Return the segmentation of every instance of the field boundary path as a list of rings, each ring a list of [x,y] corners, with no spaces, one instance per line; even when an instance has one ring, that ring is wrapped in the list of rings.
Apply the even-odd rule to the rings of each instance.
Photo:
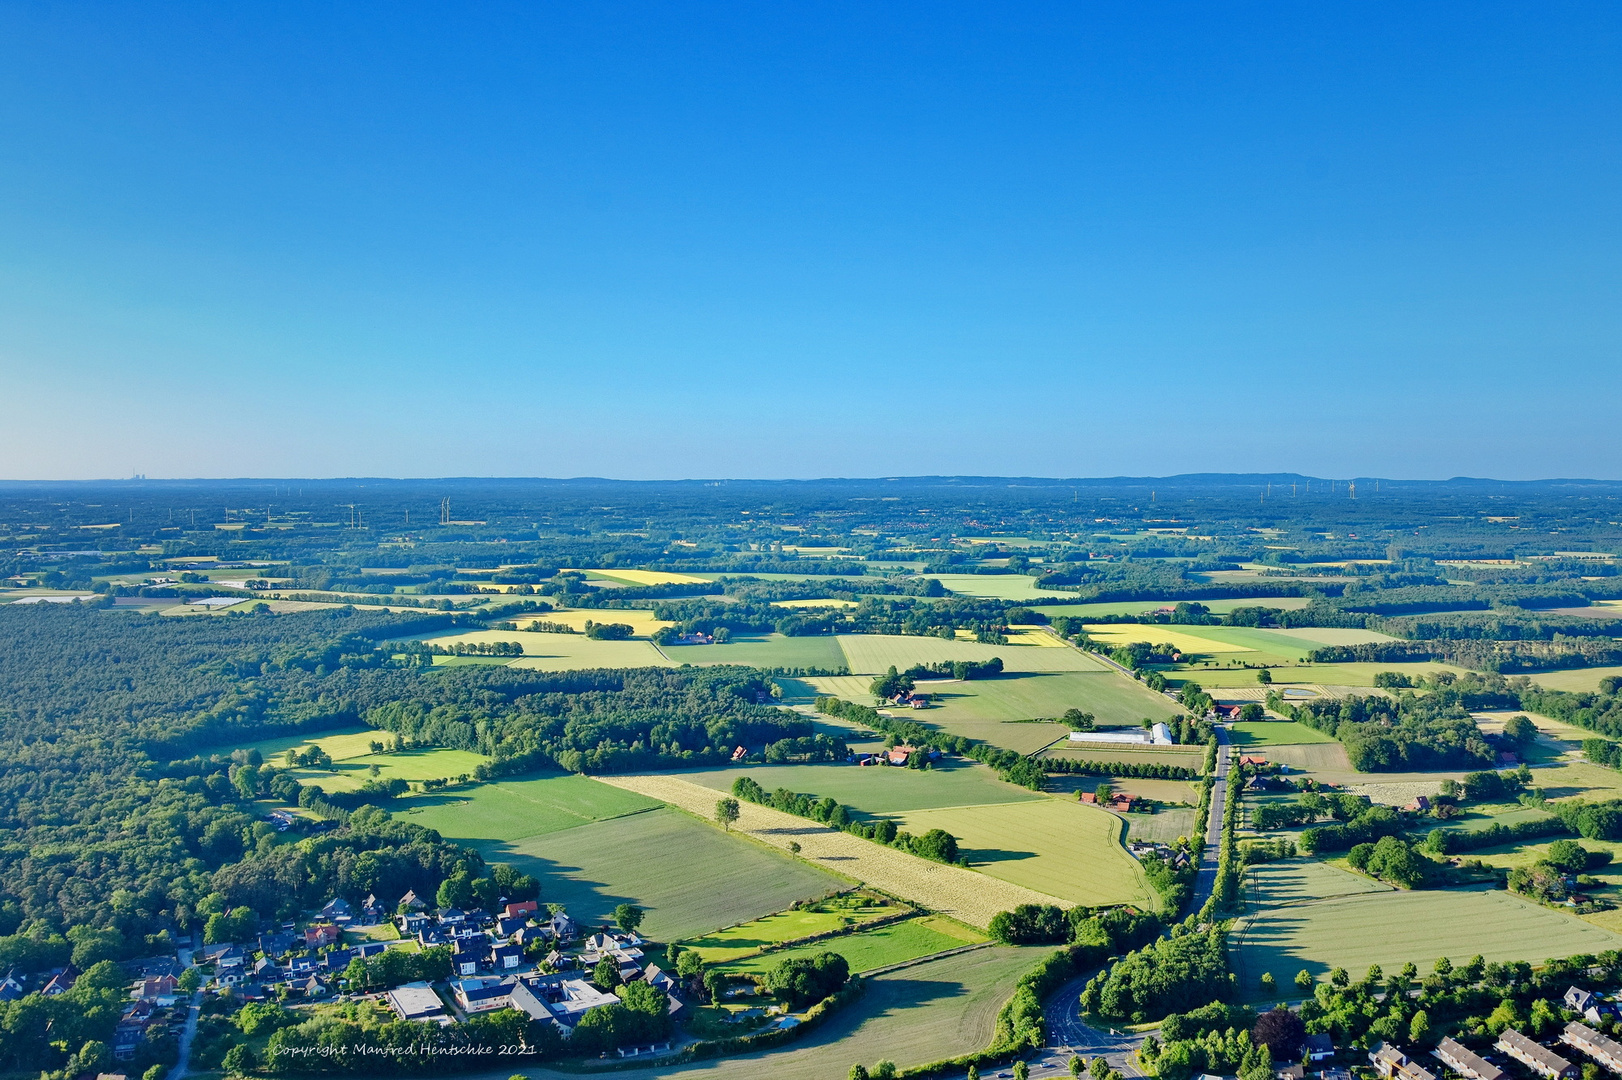
[[[1220,724],[1213,726],[1218,746],[1206,835],[1196,882],[1191,910],[1200,911],[1213,891],[1217,875],[1230,754],[1227,728]]]
[[[1068,909],[1071,902],[957,866],[934,862],[777,810],[739,799],[740,815],[734,830],[785,851],[791,842],[801,845],[800,858],[980,929],[986,929],[994,915],[1022,904],[1049,904]],[[616,775],[593,777],[599,781],[660,800],[712,823],[720,791],[667,775]]]

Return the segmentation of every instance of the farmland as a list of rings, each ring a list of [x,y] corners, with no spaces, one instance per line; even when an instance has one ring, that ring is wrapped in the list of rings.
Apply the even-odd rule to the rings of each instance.
[[[1064,798],[1048,796],[1034,802],[924,810],[891,815],[901,827],[917,835],[933,828],[942,828],[959,838],[960,852],[983,874],[1065,899],[1070,904],[1096,905],[1130,903],[1154,907],[1156,902],[1138,864],[1120,845],[1123,821],[1111,813]]]
[[[1078,604],[1060,604],[1036,605],[1031,608],[1050,617],[1063,616],[1083,618],[1117,615],[1135,616],[1152,613],[1161,609],[1175,606],[1177,600],[1173,598],[1159,601],[1114,601]],[[1195,598],[1215,614],[1222,615],[1242,607],[1261,607],[1279,610],[1298,610],[1307,606],[1310,600],[1303,597],[1272,597],[1268,598],[1214,599]]]
[[[1170,700],[1113,670],[1024,673],[983,680],[920,683],[919,690],[931,695],[932,707],[918,715],[922,719],[945,726],[953,722],[999,721],[1059,717],[1074,707],[1093,714],[1099,724],[1106,726],[1121,724],[1136,726],[1146,717],[1165,719],[1177,711]]]
[[[1239,985],[1252,995],[1262,972],[1271,972],[1282,981],[1303,969],[1320,978],[1335,966],[1359,973],[1374,963],[1393,969],[1410,960],[1426,971],[1442,955],[1458,961],[1479,954],[1491,961],[1520,960],[1540,962],[1546,958],[1622,948],[1622,937],[1566,914],[1525,901],[1501,890],[1471,889],[1399,891],[1324,865],[1293,861],[1261,865],[1253,870],[1257,913],[1240,922],[1231,940]]]
[[[985,936],[939,917],[919,917],[798,947],[769,952],[724,963],[724,969],[741,973],[764,974],[786,959],[797,956],[809,957],[824,951],[836,952],[845,957],[855,974],[948,950],[986,941]]]
[[[1380,672],[1395,671],[1406,674],[1415,680],[1439,672],[1449,672],[1455,675],[1465,674],[1465,669],[1452,665],[1432,662],[1414,663],[1368,663],[1356,662],[1329,664],[1285,662],[1270,669],[1276,686],[1354,687],[1364,692],[1373,687],[1374,676]],[[1230,687],[1256,688],[1257,671],[1243,667],[1229,668],[1186,665],[1165,673],[1174,684],[1186,676],[1194,679],[1207,689]],[[1235,660],[1253,664],[1274,663],[1254,653],[1223,657],[1222,661]],[[1296,657],[1304,656],[1312,646],[1303,643]]]
[[[988,766],[964,761],[951,761],[928,770],[884,767],[863,767],[846,764],[751,765],[741,769],[683,772],[680,779],[728,793],[736,777],[750,776],[769,792],[783,786],[794,791],[832,797],[850,807],[871,815],[938,807],[1034,801],[1043,796],[1000,780]]]
[[[705,645],[665,645],[661,651],[673,662],[699,665],[732,664],[765,667],[839,669],[846,666],[846,657],[834,636],[785,637],[779,633],[763,636],[735,636],[729,644]]]
[[[1035,948],[993,947],[935,960],[873,978],[860,1001],[830,1018],[828,1023],[788,1048],[735,1058],[615,1072],[613,1076],[627,1080],[752,1080],[768,1075],[773,1080],[825,1080],[846,1075],[854,1061],[870,1064],[886,1058],[906,1067],[982,1049],[991,1041],[996,1013],[1012,993],[1016,983],[1047,951]],[[541,1068],[530,1070],[532,1075],[566,1077],[578,1075]]]
[[[910,900],[974,926],[985,928],[995,914],[1023,903],[1059,903],[1059,898],[954,866],[937,863],[764,806],[743,801],[735,830],[777,848],[787,849],[790,843],[800,843],[805,862],[821,865],[890,894]],[[637,775],[605,777],[603,781],[663,800],[706,820],[714,813],[716,790],[669,776]],[[572,836],[584,831],[578,829],[562,835]]]
[[[823,896],[847,887],[840,878],[778,851],[723,832],[676,810],[660,809],[511,841],[487,840],[475,844],[488,861],[506,861],[544,881],[543,901],[563,904],[584,925],[605,921],[618,903],[637,903],[648,910],[643,932],[658,940],[675,940],[695,936],[785,909],[795,901]]]
[[[447,647],[460,643],[518,642],[524,649],[524,657],[513,661],[513,666],[550,670],[567,670],[581,668],[675,666],[646,640],[593,640],[582,634],[566,634],[484,630],[423,635],[423,640]],[[607,616],[604,612],[575,613],[584,623],[584,615]],[[614,621],[600,616],[594,621]]]
[[[1052,758],[1131,763],[1169,764],[1199,770],[1203,768],[1206,751],[1204,746],[1133,749],[1111,745],[1088,744],[1064,742],[1054,746],[1042,756]]]
[[[909,909],[876,897],[855,894],[831,899],[811,907],[781,912],[712,933],[683,943],[685,947],[697,951],[706,963],[720,963],[737,959],[770,945],[859,926],[876,920],[903,913]]]
[[[1035,578],[1019,574],[929,574],[949,591],[957,595],[1005,600],[1039,600],[1044,598],[1065,597],[1071,595],[1062,591],[1039,589]]]
[[[438,830],[443,836],[465,842],[516,840],[657,808],[661,803],[572,773],[537,778],[480,784],[468,791],[417,797],[396,812],[406,821]]]
[[[1333,737],[1300,723],[1273,721],[1241,721],[1230,726],[1232,743],[1241,748],[1324,743],[1336,743]]]
[[[293,775],[302,781],[314,783],[331,792],[356,790],[369,780],[401,779],[410,782],[447,779],[470,774],[489,759],[477,753],[445,748],[420,748],[373,754],[369,746],[374,743],[392,744],[393,735],[368,727],[309,737],[287,737],[258,741],[242,748],[257,750],[268,761],[282,765],[282,757],[288,750],[319,746],[334,760],[331,767],[295,769]]]
[[[947,641],[939,638],[897,635],[837,635],[852,674],[883,674],[891,665],[903,670],[915,664],[962,660],[982,662],[1000,656],[1007,671],[1099,671],[1105,667],[1101,662],[1074,648],[1048,648],[1033,646],[998,646],[962,641]]]

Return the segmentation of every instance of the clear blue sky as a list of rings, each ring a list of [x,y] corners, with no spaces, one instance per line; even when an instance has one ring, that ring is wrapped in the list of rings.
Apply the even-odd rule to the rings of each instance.
[[[26,477],[306,475],[799,476],[952,473],[1095,475],[1286,469],[1326,475],[1621,476],[1622,10],[1607,4],[516,4],[0,4],[0,476]]]

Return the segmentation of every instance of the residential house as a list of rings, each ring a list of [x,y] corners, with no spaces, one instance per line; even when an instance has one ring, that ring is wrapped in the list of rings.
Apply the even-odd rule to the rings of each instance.
[[[284,832],[291,828],[295,820],[295,815],[285,810],[273,810],[267,816],[267,821],[274,827],[277,832]]]
[[[1331,1067],[1323,1070],[1320,1075],[1320,1080],[1352,1080],[1351,1074],[1347,1069],[1339,1067]]]
[[[453,996],[460,1008],[469,1014],[507,1007],[510,1002],[510,994],[515,981],[489,977],[471,977],[453,981],[451,987]]]
[[[448,939],[443,930],[436,926],[430,925],[423,925],[418,931],[416,936],[419,944],[423,949],[446,943]]]
[[[467,948],[459,944],[452,958],[452,971],[459,976],[471,976],[476,974],[486,957],[486,950],[479,948]]]
[[[1578,1022],[1572,1022],[1567,1024],[1560,1037],[1562,1042],[1585,1054],[1612,1072],[1622,1073],[1622,1045],[1593,1028]]]
[[[382,921],[387,913],[383,906],[377,899],[374,894],[368,894],[362,904],[361,912],[366,925],[373,925]]]
[[[329,922],[342,926],[349,924],[353,919],[353,913],[349,904],[341,898],[334,898],[324,905],[319,913],[319,917]]]
[[[731,761],[735,763],[742,761],[747,757],[748,753],[746,746],[740,745],[736,747],[731,756]]]
[[[444,1025],[453,1022],[445,1010],[443,1002],[427,982],[412,982],[388,991],[384,996],[385,1001],[400,1019],[411,1021],[436,1022]]]
[[[414,936],[420,932],[424,927],[429,925],[430,921],[426,915],[416,912],[408,912],[397,917],[396,924],[403,935]]]
[[[319,964],[321,969],[330,973],[338,973],[346,969],[350,962],[357,954],[354,950],[346,948],[337,948],[321,954]]]
[[[260,957],[249,969],[249,977],[257,983],[273,985],[284,981],[289,976],[273,960],[267,957]]]
[[[644,970],[643,979],[654,987],[671,995],[675,994],[679,987],[678,982],[656,965],[650,965]]]
[[[1257,755],[1241,755],[1239,765],[1250,767],[1264,767],[1269,764],[1268,760],[1265,756]]]
[[[521,917],[503,917],[497,920],[495,926],[495,934],[502,939],[509,939],[520,930],[524,929],[528,925],[526,918]]]
[[[521,946],[509,944],[498,944],[491,948],[489,962],[495,971],[506,973],[514,972],[522,966],[524,958],[523,950]]]
[[[280,958],[288,954],[292,949],[296,940],[293,934],[282,932],[260,934],[257,940],[258,950],[268,956]]]
[[[112,1045],[112,1055],[117,1060],[128,1060],[133,1058],[140,1043],[149,1029],[157,1023],[155,1002],[150,1001],[137,1001],[126,1010],[115,1026]]]
[[[172,1006],[176,999],[176,990],[178,981],[173,975],[150,976],[142,980],[132,995],[138,1000],[153,1001],[157,1006],[166,1008]]]
[[[564,911],[559,911],[552,915],[547,925],[554,937],[561,941],[566,941],[575,937],[578,932],[577,924]]]
[[[15,970],[7,972],[0,980],[0,1001],[13,1001],[25,995],[26,991],[24,981]]]
[[[1509,1080],[1509,1074],[1502,1069],[1477,1055],[1451,1038],[1443,1038],[1434,1052],[1435,1056],[1451,1069],[1468,1080]]]
[[[1316,1062],[1326,1060],[1333,1057],[1336,1053],[1331,1035],[1326,1034],[1314,1034],[1305,1036],[1304,1047],[1304,1057],[1308,1060]]]
[[[400,900],[397,906],[397,910],[421,912],[426,909],[429,905],[420,899],[414,891],[408,891]]]
[[[328,990],[326,982],[318,975],[312,975],[296,987],[304,997],[309,999],[318,998],[325,995]]]
[[[39,992],[44,996],[49,997],[59,996],[71,988],[80,974],[77,968],[70,964],[65,968],[52,973],[50,978]]]
[[[1597,994],[1571,986],[1565,993],[1563,1000],[1565,1007],[1578,1013],[1592,1025],[1596,1025],[1617,1014],[1613,1004]]]
[[[338,926],[330,923],[320,923],[308,927],[304,932],[304,938],[306,946],[313,950],[336,944],[341,938],[342,932]]]
[[[1276,1069],[1275,1080],[1306,1080],[1306,1069],[1304,1063],[1298,1062]]]
[[[1497,1048],[1524,1064],[1535,1072],[1551,1080],[1564,1080],[1578,1076],[1578,1067],[1514,1029],[1506,1029],[1495,1044]]]
[[[503,911],[503,916],[508,919],[523,918],[537,914],[538,910],[538,901],[528,901],[507,903]]]
[[[1369,1053],[1369,1060],[1379,1074],[1389,1080],[1436,1080],[1435,1074],[1409,1059],[1405,1053],[1383,1041]]]
[[[1429,812],[1431,808],[1431,803],[1428,797],[1420,795],[1414,798],[1404,809],[1410,812],[1421,813]]]
[[[442,927],[456,927],[464,925],[467,921],[467,914],[462,910],[455,908],[450,908],[440,913],[438,921]]]
[[[911,755],[916,752],[916,748],[906,744],[901,744],[886,750],[885,757],[887,764],[894,766],[905,766],[908,762]]]

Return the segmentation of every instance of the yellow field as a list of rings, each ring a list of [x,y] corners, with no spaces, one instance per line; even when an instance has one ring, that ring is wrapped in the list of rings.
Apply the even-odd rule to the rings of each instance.
[[[1023,903],[1069,905],[1063,899],[983,874],[931,861],[833,829],[799,817],[748,802],[740,802],[740,817],[732,830],[784,850],[792,841],[801,844],[801,859],[981,929],[987,928],[993,915]],[[600,776],[600,781],[664,801],[708,821],[713,820],[718,791],[666,775]]]
[[[600,569],[587,569],[577,571],[638,585],[686,584],[703,584],[709,579],[676,573],[653,571],[616,569],[612,570]]]
[[[519,616],[513,620],[522,628],[527,628],[530,622],[535,620],[566,624],[583,633],[587,620],[599,623],[621,623],[632,626],[636,637],[649,638],[655,631],[672,624],[654,617],[652,611],[641,609],[567,609],[530,616]]]
[[[887,815],[915,836],[938,827],[958,838],[961,851],[984,874],[1017,885],[1065,898],[1067,906],[1131,903],[1154,908],[1153,893],[1137,861],[1121,847],[1122,819],[1109,812],[1065,798],[1051,797],[1027,802],[921,810]]]
[[[1051,632],[1039,629],[1030,629],[1018,630],[1010,629],[1006,635],[1011,645],[1065,648],[1070,647]]]
[[[1204,654],[1256,652],[1253,648],[1179,632],[1160,625],[1125,624],[1086,624],[1085,629],[1089,637],[1096,641],[1114,646],[1122,646],[1135,642],[1149,642],[1155,644],[1169,644],[1183,652]]]

